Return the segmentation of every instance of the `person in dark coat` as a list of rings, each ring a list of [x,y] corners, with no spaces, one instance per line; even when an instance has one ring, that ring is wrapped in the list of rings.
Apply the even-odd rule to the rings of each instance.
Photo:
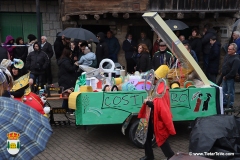
[[[162,42],[162,41],[158,35],[157,34],[157,38],[155,42],[154,43],[152,51],[152,55],[151,56],[153,57],[155,53],[159,50],[159,43]]]
[[[109,57],[108,48],[107,43],[105,41],[105,37],[104,33],[100,32],[97,34],[97,37],[99,41],[98,45],[97,43],[96,52],[97,62],[97,66],[99,66],[100,62],[104,59]]]
[[[62,39],[65,37],[57,36],[61,33],[59,31],[56,36],[57,37],[54,43],[54,48],[55,54],[57,61],[59,61],[57,60],[61,57],[64,47],[64,43],[63,45]]]
[[[71,59],[72,53],[72,51],[70,49],[64,48],[62,55],[59,60],[58,63],[59,70],[58,75],[58,82],[59,86],[65,87],[64,88],[64,90],[74,87],[77,79],[76,78],[76,72],[75,72],[78,67],[78,66],[73,63]],[[63,99],[62,107],[67,109],[68,111],[68,100]]]
[[[126,36],[126,40],[123,41],[122,49],[123,49],[125,53],[125,57],[127,65],[127,73],[132,73],[130,74],[134,73],[134,66],[136,65],[134,60],[133,59],[134,54],[137,52],[137,44],[136,42],[132,40],[132,34],[128,33]]]
[[[45,71],[44,80],[45,78],[45,83],[52,84],[52,77],[51,62],[51,58],[53,57],[53,53],[54,54],[52,45],[48,42],[47,43],[47,38],[46,36],[42,36],[41,39],[41,50],[45,52],[48,56],[49,60],[49,63]]]
[[[174,61],[174,57],[171,52],[167,51],[167,47],[165,42],[160,42],[159,45],[159,50],[153,55],[152,62],[153,69],[156,70],[162,65],[164,65],[164,64],[169,66],[170,67],[172,66]]]
[[[30,72],[30,76],[33,80],[35,84],[38,77],[38,83],[41,88],[43,88],[44,82],[44,77],[45,69],[48,67],[49,63],[49,59],[46,53],[42,51],[41,52],[41,48],[40,44],[37,43],[39,42],[35,42],[33,46],[34,47],[34,51],[28,54],[26,61],[26,69],[28,69],[31,73]]]
[[[208,59],[210,52],[211,45],[210,43],[210,39],[212,36],[216,36],[216,33],[214,29],[208,27],[210,26],[206,25],[205,24],[204,30],[205,28],[206,33],[205,31],[203,38],[202,39],[202,51],[203,53],[204,71],[207,77],[208,77],[208,71],[207,73],[208,67]]]
[[[108,31],[107,34],[107,38],[105,40],[107,44],[108,48],[108,51],[109,57],[112,61],[116,63],[117,61],[118,63],[118,54],[120,50],[120,45],[118,39],[114,36],[112,31]]]
[[[8,52],[10,56],[11,61],[13,58],[13,49],[16,47],[10,45],[14,45],[15,40],[14,39],[11,35],[8,35],[6,38],[6,40],[3,47],[6,49],[7,49]],[[11,46],[6,46],[9,45]]]
[[[14,48],[13,51],[13,58],[20,59],[25,63],[26,63],[26,58],[28,54],[28,47],[26,46],[18,46]],[[19,45],[24,45],[24,42],[22,37],[18,37],[16,40],[16,44]]]
[[[198,30],[197,29],[193,29],[192,32],[192,36],[190,36],[188,42],[190,45],[192,50],[194,50],[196,54],[198,61],[199,63],[200,61],[200,60],[202,49],[202,45],[201,36]]]
[[[237,50],[237,46],[235,43],[231,43],[228,47],[228,54],[225,56],[222,67],[222,76],[221,74],[223,81],[222,80],[223,94],[223,104],[225,108],[229,105],[230,108],[233,108],[234,99],[235,95],[235,77],[237,73],[238,69],[240,65],[240,61],[238,55],[236,54]],[[227,94],[228,96],[225,95]]]
[[[214,83],[216,83],[216,79],[219,72],[220,58],[220,52],[221,44],[217,41],[215,40],[217,40],[216,36],[214,36],[210,38],[211,47],[209,57],[208,67],[209,79],[211,81]]]
[[[150,56],[149,51],[146,44],[144,44],[140,43],[138,46],[138,52],[137,59],[137,63],[135,68],[137,68],[134,70],[141,72],[145,72],[149,70],[151,68],[148,66],[152,65],[150,63]]]
[[[147,37],[145,32],[141,32],[140,36],[142,37],[138,40],[138,45],[141,44],[145,44],[150,52],[152,49],[152,45],[153,47],[151,40],[148,38]]]
[[[1,63],[3,59],[10,59],[10,57],[8,53],[7,49],[3,48],[0,44],[0,61]]]

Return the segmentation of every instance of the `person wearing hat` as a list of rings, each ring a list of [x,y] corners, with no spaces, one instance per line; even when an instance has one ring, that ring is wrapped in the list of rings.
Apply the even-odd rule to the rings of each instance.
[[[30,72],[30,77],[33,78],[35,84],[37,77],[38,79],[38,83],[41,88],[43,88],[44,82],[44,77],[45,69],[48,67],[49,63],[49,59],[46,53],[41,50],[41,46],[36,41],[33,46],[34,47],[34,51],[30,53],[27,57],[26,62],[26,69],[28,69],[31,73]]]
[[[11,96],[8,90],[9,85],[10,81],[10,80],[7,74],[1,69],[0,70],[0,96],[4,97],[8,97],[11,98]]]
[[[167,47],[165,42],[160,42],[159,45],[159,49],[153,56],[152,62],[153,68],[154,70],[158,69],[158,67],[164,64],[169,66],[173,66],[171,65],[173,64],[175,59],[171,52],[167,51]]]
[[[167,139],[170,135],[175,135],[176,133],[172,119],[172,117],[170,105],[170,101],[169,88],[164,83],[160,83],[157,87],[157,91],[160,95],[164,92],[164,88],[166,87],[166,91],[164,95],[160,98],[157,98],[157,97],[152,100],[148,99],[149,98],[145,99],[142,107],[138,115],[138,118],[145,118],[146,114],[146,107],[150,107],[151,111],[148,123],[148,129],[146,141],[144,145],[145,152],[145,156],[139,159],[142,160],[153,160],[154,156],[152,148],[152,144],[153,134],[155,135],[157,145],[160,147],[165,156],[169,159],[173,156],[174,156],[174,152],[173,152]],[[160,72],[156,72],[155,70],[155,79],[154,84],[155,86],[157,82],[160,77],[165,76]]]

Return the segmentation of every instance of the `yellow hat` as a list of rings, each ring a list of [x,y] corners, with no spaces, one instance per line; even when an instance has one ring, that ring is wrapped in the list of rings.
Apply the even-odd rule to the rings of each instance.
[[[157,79],[164,78],[166,77],[170,69],[169,68],[167,65],[162,65],[154,72],[155,74],[155,76]]]

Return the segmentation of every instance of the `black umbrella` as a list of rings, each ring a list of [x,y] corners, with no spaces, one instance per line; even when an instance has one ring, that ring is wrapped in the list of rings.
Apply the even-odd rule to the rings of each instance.
[[[175,31],[176,30],[183,30],[187,28],[189,28],[186,24],[181,21],[177,20],[166,20],[165,23],[169,26],[171,30]]]
[[[95,35],[91,32],[85,29],[81,28],[68,28],[66,29],[59,34],[59,36],[64,36],[68,38],[72,38],[82,40],[97,42],[99,42],[99,41]]]

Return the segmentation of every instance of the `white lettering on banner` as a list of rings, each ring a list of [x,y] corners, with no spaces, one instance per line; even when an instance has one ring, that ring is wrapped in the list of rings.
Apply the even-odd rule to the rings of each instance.
[[[234,156],[234,153],[230,153],[218,152],[207,152],[199,153],[189,152],[189,155],[192,156]]]

